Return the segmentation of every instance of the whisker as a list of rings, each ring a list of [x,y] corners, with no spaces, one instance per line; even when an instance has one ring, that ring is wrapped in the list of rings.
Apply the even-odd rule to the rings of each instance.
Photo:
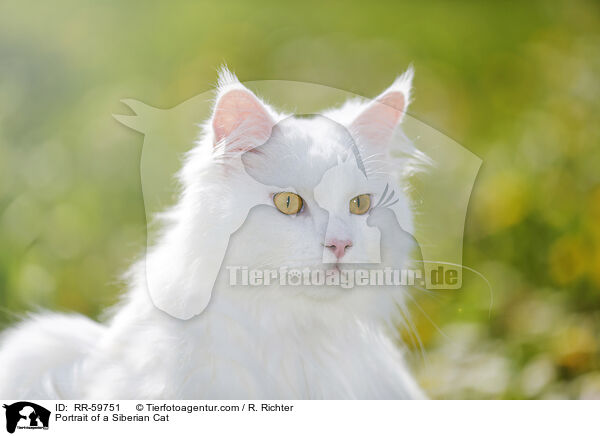
[[[375,207],[378,207],[381,203],[388,190],[389,186],[387,183],[382,194],[379,201]]]

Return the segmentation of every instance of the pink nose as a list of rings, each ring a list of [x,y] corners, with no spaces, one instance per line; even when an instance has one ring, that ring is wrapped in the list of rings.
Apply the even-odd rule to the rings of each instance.
[[[352,246],[352,242],[349,240],[345,240],[331,239],[326,242],[326,247],[330,249],[333,252],[337,259],[339,259],[344,256],[346,249]]]

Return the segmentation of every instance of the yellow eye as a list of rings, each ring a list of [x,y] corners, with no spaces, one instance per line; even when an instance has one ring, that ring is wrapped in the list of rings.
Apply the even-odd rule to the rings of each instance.
[[[274,195],[273,201],[278,210],[283,213],[288,215],[292,215],[297,213],[301,210],[303,205],[303,201],[301,197],[295,193],[289,192],[282,192]]]
[[[350,200],[349,209],[352,214],[363,215],[369,210],[370,206],[370,194],[363,194],[357,196]]]

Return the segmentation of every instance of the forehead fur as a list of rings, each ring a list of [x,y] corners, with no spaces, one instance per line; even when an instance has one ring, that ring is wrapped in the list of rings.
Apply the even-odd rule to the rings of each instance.
[[[314,188],[320,181],[326,171],[351,157],[355,165],[361,161],[357,148],[348,130],[343,126],[323,116],[317,115],[308,117],[289,117],[276,124],[269,139],[262,145],[244,154],[242,158],[246,171],[254,178],[265,185],[273,185],[281,187]]]

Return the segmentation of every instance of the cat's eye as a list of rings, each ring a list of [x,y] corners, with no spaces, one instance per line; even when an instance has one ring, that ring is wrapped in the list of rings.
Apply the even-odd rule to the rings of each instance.
[[[282,192],[277,194],[273,197],[273,201],[278,210],[283,213],[288,215],[292,215],[297,213],[301,210],[303,206],[303,202],[302,198],[298,195],[294,193],[290,192]]]
[[[369,210],[371,202],[369,194],[363,194],[357,196],[350,200],[349,209],[352,214],[363,215]]]

